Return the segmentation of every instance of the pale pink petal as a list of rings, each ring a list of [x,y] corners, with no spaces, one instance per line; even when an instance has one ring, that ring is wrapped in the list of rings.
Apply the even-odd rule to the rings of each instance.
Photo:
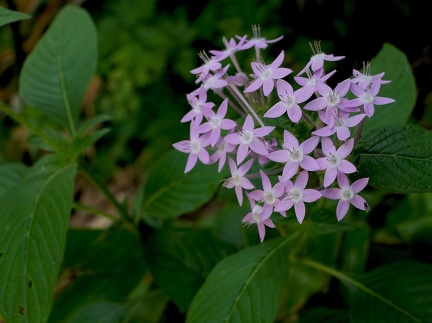
[[[254,161],[254,159],[250,159],[241,166],[239,167],[238,172],[241,176],[243,176],[248,172],[252,165]]]
[[[253,92],[259,89],[263,84],[263,80],[260,78],[258,78],[252,82],[244,91],[246,93]]]
[[[299,106],[298,105],[294,105],[287,111],[289,119],[293,122],[296,123],[301,119],[302,113],[302,112]]]
[[[263,190],[266,191],[273,189],[270,181],[266,174],[261,170],[260,171],[260,175],[262,180]]]
[[[262,199],[264,195],[264,191],[262,190],[255,190],[253,191],[248,193],[248,197],[256,201],[258,201]]]
[[[242,163],[247,156],[249,152],[249,147],[246,145],[241,145],[243,144],[239,145],[237,153],[237,164],[238,164]]]
[[[307,155],[305,155],[303,159],[300,163],[300,166],[304,169],[310,171],[315,171],[320,169],[320,167],[316,160],[311,157]]]
[[[208,164],[209,162],[209,154],[207,150],[203,149],[201,149],[198,154],[198,157],[200,161],[204,164]]]
[[[274,194],[277,196],[275,197],[280,197],[285,191],[285,185],[283,183],[279,182],[278,183],[277,182],[273,188]]]
[[[322,137],[321,144],[324,155],[325,153],[326,155],[330,153],[334,154],[336,151],[336,149],[331,139],[327,137],[324,137],[323,139]]]
[[[330,199],[340,199],[341,197],[341,189],[337,188],[328,188],[321,191],[322,196],[323,196]]]
[[[282,200],[275,206],[274,211],[277,212],[283,212],[288,210],[295,204],[290,200]]]
[[[328,187],[329,186],[335,181],[337,173],[337,169],[336,168],[328,167],[325,173],[324,180],[324,187]]]
[[[351,135],[350,130],[346,127],[345,127],[337,130],[337,138],[342,141],[346,140]]]
[[[284,103],[280,101],[271,107],[264,115],[265,118],[275,118],[279,117],[284,114],[287,110],[285,105]]]
[[[251,190],[251,189],[255,188],[253,184],[251,183],[249,179],[245,178],[242,178],[241,182],[241,186],[245,189],[247,190]]]
[[[346,174],[350,174],[356,172],[357,170],[355,166],[350,162],[346,160],[341,160],[340,163],[337,168],[339,170]]]
[[[374,102],[375,105],[383,105],[395,102],[395,100],[390,98],[382,97],[375,97],[373,102]]]
[[[373,115],[375,110],[374,107],[373,103],[366,103],[364,106],[364,111],[368,117],[374,116]]]
[[[259,137],[264,137],[271,133],[275,128],[274,126],[266,126],[258,128],[253,131],[256,136]]]
[[[264,156],[268,155],[268,150],[266,146],[262,141],[258,139],[254,139],[250,144],[250,149],[254,151],[256,153]]]
[[[239,205],[241,206],[243,202],[243,194],[242,187],[240,186],[235,186],[235,191],[238,201]]]
[[[273,69],[272,78],[275,79],[280,79],[288,75],[292,72],[292,70],[288,68],[279,68],[274,70]]]
[[[314,99],[306,104],[303,108],[304,110],[315,111],[321,110],[327,107],[327,103],[323,97],[319,97],[319,98]]]
[[[322,195],[319,191],[312,189],[307,189],[303,191],[303,198],[302,198],[304,202],[309,202],[307,203],[314,202],[319,199]]]
[[[370,178],[363,178],[356,181],[351,185],[351,189],[352,189],[354,193],[357,193],[361,191],[367,186],[369,179]]]
[[[306,171],[301,171],[298,176],[296,180],[295,185],[296,187],[302,190],[306,187],[308,180],[308,172]]]
[[[300,224],[303,222],[305,215],[305,205],[303,201],[300,201],[296,203],[295,202],[294,207],[297,219]]]
[[[262,223],[260,223],[257,225],[260,239],[260,242],[264,242],[263,241],[265,237],[265,225]]]
[[[248,114],[245,119],[245,121],[243,125],[243,130],[248,130],[252,131],[254,128],[254,122],[252,116]]]
[[[337,181],[339,185],[340,188],[343,189],[350,187],[350,183],[348,178],[344,173],[340,172],[339,172],[337,176]]]
[[[270,65],[272,68],[277,68],[281,65],[282,65],[284,58],[284,51],[281,51],[281,52],[277,57]]]
[[[347,214],[349,207],[350,203],[348,201],[340,200],[338,203],[336,210],[336,214],[338,221],[341,221],[346,214]]]
[[[273,205],[272,205],[265,203],[263,206],[261,216],[261,220],[265,220],[269,218],[270,218],[271,215],[273,211]]]
[[[224,140],[229,143],[235,145],[237,145],[241,143],[241,137],[236,133],[231,133],[233,134],[228,134],[228,135],[224,137]]]
[[[368,205],[365,199],[362,197],[358,195],[354,195],[354,196],[349,202],[358,209],[363,210],[365,210],[367,205]]]
[[[299,165],[296,163],[287,162],[284,167],[282,174],[282,181],[285,181],[290,179],[297,173]]]
[[[286,130],[284,130],[284,146],[287,148],[297,148],[299,147],[299,143],[296,137]]]
[[[337,149],[337,152],[340,158],[345,158],[350,154],[353,149],[354,145],[354,139],[350,139],[342,145]]]
[[[280,163],[287,162],[289,159],[289,152],[286,150],[279,150],[272,152],[267,155],[267,158],[273,161],[278,162],[282,162]]]
[[[185,173],[189,172],[196,164],[198,159],[198,156],[195,154],[190,154],[188,158],[186,166],[184,172]]]
[[[264,96],[268,96],[270,94],[274,87],[274,81],[271,77],[271,79],[268,79],[263,82],[263,92]]]
[[[332,129],[327,126],[324,127],[319,129],[318,129],[312,132],[312,134],[317,136],[326,137],[333,135],[336,131],[336,128],[334,128]],[[348,132],[348,137],[349,135],[349,130]],[[337,138],[341,140],[343,139],[339,138]]]

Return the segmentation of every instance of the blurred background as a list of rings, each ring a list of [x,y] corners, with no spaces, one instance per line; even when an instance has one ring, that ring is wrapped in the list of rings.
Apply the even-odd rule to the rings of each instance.
[[[195,78],[189,71],[202,63],[197,54],[200,50],[223,49],[222,37],[228,38],[245,35],[252,36],[251,25],[260,24],[261,34],[269,40],[284,35],[283,40],[270,45],[264,53],[271,61],[281,50],[285,50],[285,65],[298,72],[312,55],[309,43],[318,39],[324,52],[347,56],[345,60],[338,62],[335,81],[351,77],[352,68],[361,69],[364,63],[374,57],[385,42],[391,43],[406,54],[416,79],[418,91],[417,103],[412,115],[412,121],[432,129],[432,38],[430,34],[430,14],[425,1],[381,0],[379,6],[372,0],[272,0],[262,1],[238,0],[184,1],[162,0],[80,0],[72,1],[50,0],[9,0],[0,2],[2,6],[30,14],[34,18],[4,26],[0,31],[0,99],[19,110],[22,106],[17,91],[18,78],[24,59],[31,51],[59,10],[66,4],[73,3],[84,7],[94,20],[99,36],[99,61],[96,74],[89,88],[82,107],[82,119],[101,113],[112,115],[111,131],[96,143],[86,154],[89,163],[97,166],[98,175],[104,180],[112,183],[111,189],[119,194],[132,194],[141,181],[150,162],[171,148],[172,143],[185,139],[189,133],[188,124],[180,124],[181,117],[190,109],[185,95],[196,89]],[[0,125],[0,162],[22,161],[30,166],[42,153],[29,144],[27,130],[3,115]],[[27,108],[24,113],[43,128],[45,120],[35,112]]]

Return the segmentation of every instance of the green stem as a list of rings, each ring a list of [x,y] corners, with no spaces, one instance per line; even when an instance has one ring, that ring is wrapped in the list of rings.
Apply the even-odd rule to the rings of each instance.
[[[72,207],[73,209],[87,212],[95,215],[99,215],[109,219],[115,222],[116,221],[118,221],[118,217],[115,216],[111,214],[95,208],[77,202],[73,202]]]
[[[327,266],[309,259],[296,259],[295,261],[328,274],[336,278],[341,281],[346,282],[352,285],[362,291],[379,300],[389,306],[402,313],[411,319],[416,322],[421,322],[415,317],[414,317],[408,312],[402,308],[401,308],[396,304],[364,285],[360,282],[346,275],[339,271]]]
[[[58,144],[60,143],[58,143],[48,136],[46,134],[29,122],[21,115],[12,110],[12,109],[3,102],[0,102],[0,110],[25,127],[45,141],[51,146],[58,152],[62,154],[64,153],[64,151],[63,147]]]
[[[129,216],[127,211],[125,207],[119,203],[109,190],[107,188],[105,184],[97,178],[94,174],[84,162],[80,162],[80,170],[83,175],[102,193],[105,197],[116,209],[121,217],[129,223],[133,223],[133,219]]]

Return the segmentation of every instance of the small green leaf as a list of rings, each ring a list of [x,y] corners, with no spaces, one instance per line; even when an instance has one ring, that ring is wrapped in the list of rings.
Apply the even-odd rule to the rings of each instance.
[[[186,322],[190,323],[225,322],[246,322],[250,323],[273,322],[280,306],[282,292],[288,277],[289,268],[288,253],[291,245],[292,237],[287,239],[281,238],[272,239],[261,244],[250,247],[230,256],[219,262],[209,275],[207,279],[195,297],[189,309]]]
[[[173,218],[187,212],[192,211],[209,201],[219,186],[224,174],[218,173],[216,164],[210,165],[203,165],[199,161],[192,171],[185,174],[184,171],[188,155],[172,149],[149,171],[149,175],[143,187],[144,192],[142,196],[143,202],[141,211],[153,217],[162,218]]]
[[[46,322],[50,311],[54,287],[57,281],[57,275],[63,256],[66,234],[71,208],[72,192],[76,167],[72,165],[59,168],[50,167],[44,163],[40,163],[34,167],[25,179],[3,194],[0,199],[0,208],[2,212],[0,219],[0,254],[4,254],[0,259],[0,315],[4,317],[6,322]]]
[[[87,131],[88,131],[93,127],[100,123],[108,121],[109,121],[113,118],[109,115],[105,114],[99,114],[94,117],[87,120],[81,125],[77,128],[77,134],[78,136],[82,135]]]
[[[29,15],[21,12],[10,10],[6,8],[2,7],[0,7],[0,27],[5,25],[11,23],[21,20],[22,20],[33,18]]]
[[[362,177],[369,177],[369,184],[374,187],[382,190],[397,193],[413,193],[432,192],[432,132],[418,126],[410,125],[394,125],[383,128],[375,129],[362,138],[359,144],[363,150],[359,153],[359,161],[357,167]]]
[[[391,83],[382,85],[377,96],[393,98],[396,102],[386,105],[376,105],[374,115],[369,119],[367,118],[363,128],[363,133],[365,134],[378,127],[396,124],[402,124],[407,121],[415,105],[417,97],[417,90],[414,76],[409,62],[405,54],[394,46],[385,42],[381,50],[371,63],[371,74],[377,74],[385,71],[383,79],[392,81]]]
[[[359,280],[359,284],[352,292],[350,311],[350,322],[354,323],[367,322],[430,322],[432,315],[432,308],[431,304],[432,300],[432,266],[420,262],[410,261],[402,261],[379,267],[371,271]]]
[[[96,29],[90,15],[82,8],[72,5],[66,5],[58,14],[47,31],[27,58],[25,62],[20,76],[19,93],[26,103],[39,109],[48,116],[70,130],[73,135],[85,92],[96,69],[97,57],[97,38]]]

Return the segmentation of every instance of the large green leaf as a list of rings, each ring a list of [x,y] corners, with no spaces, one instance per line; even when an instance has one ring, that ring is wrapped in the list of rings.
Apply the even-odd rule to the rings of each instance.
[[[369,184],[379,189],[396,193],[409,193],[432,192],[432,132],[423,128],[412,125],[395,125],[373,130],[359,142],[363,149],[359,156],[360,158],[357,167],[362,177],[370,177]]]
[[[149,171],[149,175],[143,187],[142,198],[142,212],[157,218],[173,218],[187,212],[192,211],[201,206],[211,198],[220,184],[224,174],[218,173],[216,164],[210,165],[203,165],[199,161],[192,171],[184,175],[185,167],[188,155],[172,149]]]
[[[216,264],[222,259],[236,251],[236,248],[215,238],[209,230],[205,230],[196,232],[185,229],[177,230],[158,230],[151,232],[143,232],[143,251],[150,268],[152,274],[158,287],[162,288],[165,292],[181,311],[186,312],[195,294],[204,282],[207,275]]]
[[[350,309],[350,322],[354,323],[373,322],[432,322],[432,266],[423,263],[411,261],[404,261],[382,266],[368,273],[359,281],[359,285],[354,290],[352,294]]]
[[[245,249],[224,259],[216,265],[195,297],[189,309],[186,322],[194,323],[225,322],[245,322],[252,323],[273,322],[279,308],[281,300],[281,294],[287,280],[289,267],[288,262],[290,248],[292,239],[277,238]]]
[[[86,308],[99,308],[99,303],[104,304],[101,308],[108,307],[112,303],[123,302],[127,296],[135,287],[146,272],[146,268],[140,247],[138,236],[135,232],[115,226],[107,230],[68,230],[64,259],[62,266],[59,284],[66,286],[57,294],[48,322],[69,322],[79,312],[87,313]]]
[[[76,167],[73,165],[57,168],[42,164],[33,167],[32,171],[25,179],[3,194],[0,199],[0,208],[2,212],[0,219],[0,313],[8,323],[21,322],[46,322],[51,306],[53,292],[57,279],[57,275],[63,256],[66,234],[71,208],[72,192]]]
[[[5,192],[6,192],[14,186],[18,184],[19,182],[25,175],[28,171],[28,167],[23,164],[19,163],[9,163],[7,164],[0,165],[0,196]]]
[[[385,43],[376,57],[372,59],[371,68],[371,74],[377,74],[385,71],[385,75],[383,79],[392,81],[391,83],[382,85],[378,96],[393,98],[396,102],[386,105],[379,105],[375,106],[375,113],[371,118],[366,120],[363,129],[363,133],[367,133],[375,128],[388,125],[405,123],[408,119],[415,105],[417,97],[417,92],[415,80],[411,67],[405,54],[389,43]]]
[[[19,90],[21,96],[27,104],[34,106],[74,133],[82,101],[90,81],[94,74],[97,61],[97,36],[94,24],[89,14],[84,9],[71,5],[67,5],[58,14],[47,31],[25,61],[20,77]]]
[[[10,23],[12,23],[20,20],[29,19],[31,18],[31,16],[27,14],[21,12],[10,10],[6,8],[2,7],[0,7],[0,27]]]

